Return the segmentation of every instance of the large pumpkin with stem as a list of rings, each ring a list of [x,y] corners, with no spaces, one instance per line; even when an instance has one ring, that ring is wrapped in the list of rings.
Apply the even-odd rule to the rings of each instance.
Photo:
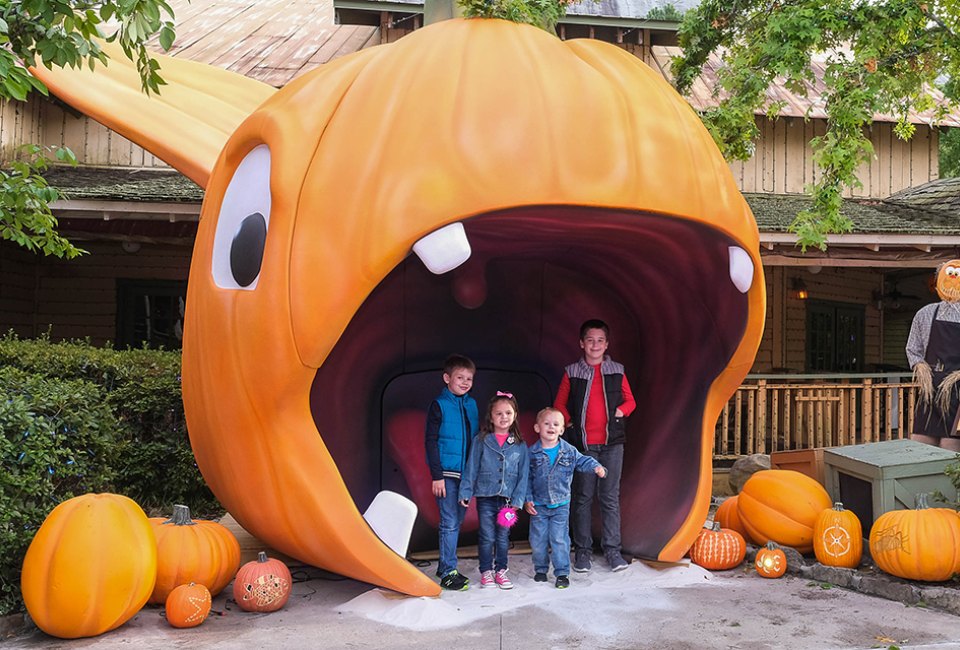
[[[813,551],[813,530],[818,514],[831,506],[831,500],[825,489],[815,480],[799,472],[788,470],[762,470],[752,475],[744,485],[738,497],[737,508],[742,523],[753,541],[758,544],[765,544],[770,541],[793,547],[802,552]]]
[[[175,504],[172,515],[169,519],[151,518],[157,541],[158,557],[157,580],[149,602],[162,605],[175,587],[192,582],[204,585],[214,597],[230,582],[240,565],[240,549],[238,541],[228,529],[216,522],[191,519],[189,507]]]
[[[183,396],[191,443],[199,468],[218,499],[246,530],[284,554],[351,577],[414,595],[438,595],[440,586],[381,541],[359,513],[379,490],[384,422],[389,421],[388,382],[433,370],[451,349],[469,339],[474,356],[515,376],[556,363],[583,313],[615,311],[621,340],[643,341],[620,360],[639,375],[658,378],[637,397],[647,444],[627,449],[621,490],[623,548],[636,556],[678,560],[694,541],[710,508],[714,427],[721,411],[752,365],[764,324],[765,296],[757,226],[725,161],[694,111],[657,72],[623,49],[591,39],[562,40],[544,30],[494,19],[454,19],[432,24],[397,41],[337,59],[277,90],[220,70],[160,56],[167,87],[147,98],[134,83],[123,93],[123,79],[137,79],[118,57],[95,71],[35,70],[59,97],[157,154],[206,189],[191,267],[183,341]],[[488,287],[466,318],[463,288],[472,281]],[[499,334],[504,313],[511,313],[516,354]],[[531,287],[542,287],[562,300],[532,299]],[[563,280],[543,271],[562,267]]]
[[[946,580],[960,571],[960,518],[954,510],[943,508],[929,508],[927,493],[917,495],[916,510],[895,510],[882,514],[872,525],[869,542],[871,556],[878,567],[889,574],[906,579],[936,582]]]
[[[862,526],[856,514],[844,508],[842,503],[836,502],[832,508],[826,509],[819,514],[815,523],[813,545],[815,555],[818,561],[827,566],[854,568],[858,566],[862,555],[863,539]]]
[[[31,617],[39,628],[50,635],[68,639],[98,635],[118,627],[134,616],[148,600],[156,580],[157,550],[152,527],[142,509],[128,497],[112,494],[88,494],[64,501],[47,516],[30,545],[23,563],[21,585],[24,602]]]

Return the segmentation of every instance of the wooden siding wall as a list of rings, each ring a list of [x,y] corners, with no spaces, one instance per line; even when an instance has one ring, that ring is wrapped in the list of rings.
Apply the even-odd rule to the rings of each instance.
[[[40,102],[36,100],[21,102],[0,100],[0,159],[5,161],[13,159],[17,155],[16,148],[23,144],[43,144],[41,134],[41,117]]]
[[[882,277],[876,270],[867,268],[824,268],[815,275],[805,270],[786,267],[767,267],[765,271],[768,297],[765,329],[751,373],[792,372],[801,373],[806,370],[806,301],[798,299],[791,289],[793,278],[801,278],[806,285],[810,300],[821,300],[859,305],[864,305],[864,371],[871,371],[874,366],[884,361],[882,337],[881,314],[872,298],[874,291],[880,288]]]
[[[70,147],[81,165],[135,168],[167,168],[166,163],[129,140],[105,127],[92,119],[66,110],[59,104],[48,101],[41,101],[42,125],[41,142],[46,145]]]
[[[89,337],[94,344],[101,345],[115,338],[117,310],[117,279],[172,280],[187,280],[191,251],[188,247],[161,246],[144,244],[138,253],[132,254],[123,253],[119,242],[81,242],[91,254],[69,261],[36,256],[4,241],[0,247],[0,332],[13,328],[20,336],[31,337],[37,336],[50,329],[53,340]]]
[[[825,134],[826,124],[823,120],[805,122],[800,118],[780,118],[774,121],[759,116],[757,123],[761,133],[754,156],[746,162],[734,162],[730,165],[741,191],[753,193],[800,194],[806,185],[817,181],[818,174],[813,162],[811,139]],[[874,148],[874,157],[869,165],[862,165],[858,173],[864,187],[846,191],[845,195],[861,198],[884,198],[895,192],[939,178],[938,155],[938,131],[928,126],[918,124],[914,137],[908,141],[900,140],[893,132],[893,124],[879,122],[869,126],[868,133]]]

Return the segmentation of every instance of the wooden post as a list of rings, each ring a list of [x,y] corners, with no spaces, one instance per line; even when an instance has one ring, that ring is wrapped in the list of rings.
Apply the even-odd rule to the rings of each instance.
[[[767,393],[767,380],[759,380],[757,392],[757,414],[756,418],[757,428],[757,445],[758,453],[766,453],[766,415]]]
[[[862,423],[861,427],[863,439],[863,442],[873,442],[873,402],[872,379],[864,379],[863,386],[862,409]]]

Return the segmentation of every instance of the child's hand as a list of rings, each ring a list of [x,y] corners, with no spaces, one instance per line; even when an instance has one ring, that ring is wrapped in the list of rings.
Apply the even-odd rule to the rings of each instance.
[[[525,503],[524,509],[528,514],[532,515],[536,515],[538,514],[533,502],[530,501]]]
[[[602,466],[597,466],[594,471],[596,475],[597,475],[601,478],[605,478],[606,474],[607,474],[606,469]]]
[[[461,499],[459,502],[459,503],[462,507],[467,508],[469,504],[469,500],[465,499]]]
[[[435,497],[442,498],[446,497],[445,480],[441,479],[432,481],[432,492]]]

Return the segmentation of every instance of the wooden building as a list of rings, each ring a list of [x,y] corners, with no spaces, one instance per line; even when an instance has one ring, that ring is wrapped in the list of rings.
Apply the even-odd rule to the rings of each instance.
[[[831,237],[829,251],[801,253],[787,229],[795,214],[809,203],[803,188],[817,178],[809,140],[825,131],[824,114],[808,100],[776,86],[770,97],[787,101],[783,116],[775,120],[757,115],[761,136],[752,159],[730,166],[760,225],[768,295],[768,322],[752,376],[731,404],[729,416],[718,429],[718,453],[736,454],[778,446],[810,446],[818,443],[783,436],[783,404],[792,403],[785,425],[798,430],[809,425],[798,421],[799,406],[820,405],[809,417],[832,421],[830,431],[853,431],[852,441],[901,432],[909,393],[903,347],[915,309],[936,299],[927,283],[937,262],[960,256],[960,224],[944,194],[958,189],[937,179],[939,129],[960,126],[952,114],[935,125],[930,114],[911,114],[917,135],[905,143],[893,135],[893,117],[877,115],[869,130],[876,156],[859,172],[863,187],[850,191],[843,210],[855,220],[854,233]],[[7,242],[0,242],[0,327],[30,338],[48,332],[54,339],[85,337],[98,344],[179,346],[178,329],[202,191],[143,149],[56,101],[34,96],[27,102],[0,106],[0,156],[9,161],[23,142],[71,147],[81,167],[54,170],[49,180],[66,191],[68,198],[55,206],[63,231],[92,253],[74,261],[37,257]],[[404,0],[286,0],[174,0],[179,34],[171,54],[227,68],[279,87],[305,72],[358,49],[396,40],[422,24],[423,3]],[[597,37],[623,47],[668,77],[670,56],[674,54],[676,23],[647,17],[665,4],[646,0],[606,0],[575,6],[557,28],[562,38]],[[876,381],[905,387],[900,397],[886,396],[876,405],[885,415],[864,426],[864,387]],[[772,414],[774,397],[761,399],[757,386],[792,385],[824,386],[821,397],[796,401],[805,391],[777,395],[780,410]],[[716,62],[712,61],[688,98],[696,109],[709,106]],[[834,385],[854,386],[860,397],[842,398]]]

